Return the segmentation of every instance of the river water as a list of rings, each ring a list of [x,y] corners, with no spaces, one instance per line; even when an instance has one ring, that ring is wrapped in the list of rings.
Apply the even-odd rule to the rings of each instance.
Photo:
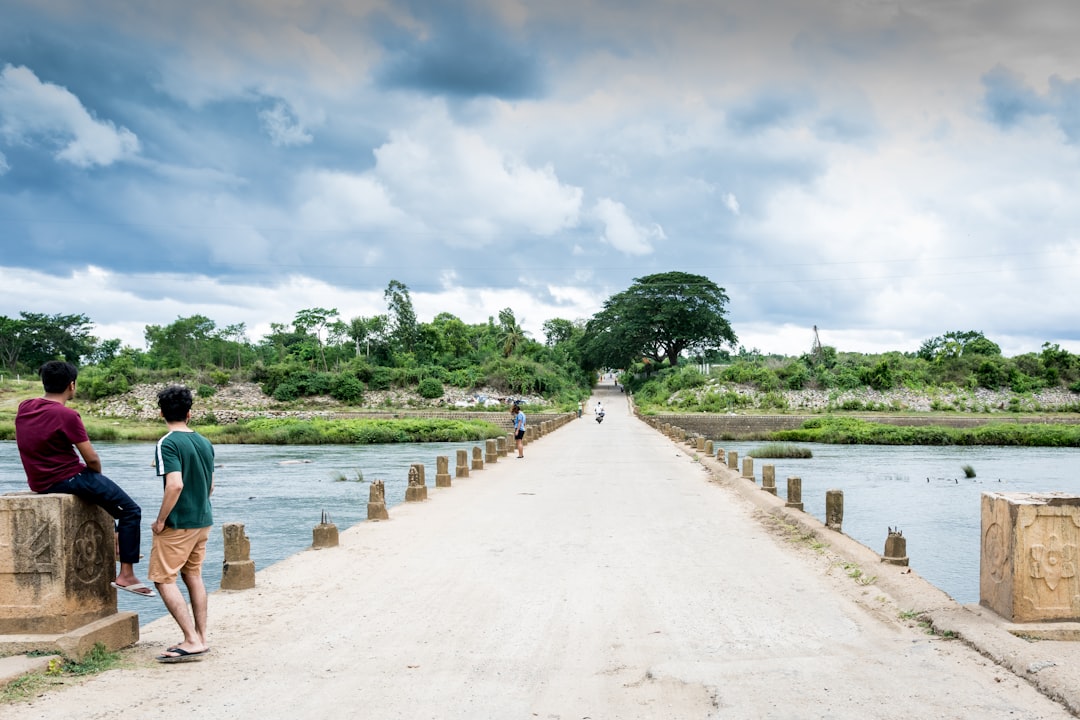
[[[981,495],[985,492],[1064,492],[1080,495],[1080,451],[1070,448],[1035,448],[830,445],[807,443],[814,456],[808,459],[754,459],[756,482],[761,485],[761,465],[774,464],[779,497],[786,497],[786,479],[791,476],[801,477],[804,510],[824,523],[826,490],[837,489],[844,491],[843,532],[881,554],[890,526],[902,530],[911,566],[926,579],[961,603],[979,602]],[[722,442],[725,451],[737,451],[740,459],[763,442]],[[975,478],[965,478],[963,465],[970,465],[976,472]]]
[[[404,501],[410,464],[423,462],[428,488],[434,488],[437,456],[448,455],[450,472],[453,476],[458,449],[470,450],[483,442],[472,442],[372,445],[273,446],[216,444],[215,490],[212,498],[215,530],[211,537],[204,566],[204,580],[209,591],[219,589],[223,554],[220,526],[226,522],[242,522],[251,544],[251,556],[257,571],[311,546],[313,527],[320,522],[323,509],[340,531],[366,519],[370,480],[383,479],[388,509]],[[135,569],[145,582],[151,541],[149,526],[161,505],[162,483],[153,470],[154,443],[95,443],[105,474],[119,484],[143,509],[142,553],[147,557]],[[21,492],[28,489],[15,442],[0,440],[0,493]],[[118,593],[119,610],[138,612],[142,625],[167,613],[160,599],[139,598],[128,593]],[[358,470],[363,474],[364,482],[356,481]]]
[[[843,532],[881,554],[889,526],[903,530],[911,567],[962,604],[979,602],[980,500],[981,492],[1066,492],[1080,495],[1080,455],[1076,449],[1045,448],[848,446],[808,444],[814,457],[800,460],[754,460],[758,485],[763,463],[775,464],[778,492],[785,497],[787,476],[801,476],[805,511],[823,521],[826,490],[843,489],[845,502]],[[366,518],[369,482],[356,482],[356,472],[362,471],[365,481],[383,479],[389,509],[404,500],[409,464],[424,462],[429,488],[434,485],[436,456],[449,455],[452,475],[458,448],[471,452],[474,442],[355,446],[217,445],[214,503],[215,526],[234,521],[244,523],[257,570],[309,547],[324,509],[341,531]],[[106,474],[119,483],[143,508],[143,554],[150,553],[149,525],[161,501],[161,480],[153,475],[153,443],[96,443]],[[0,493],[26,490],[25,479],[14,442],[0,440]],[[119,593],[119,609],[138,612],[143,624],[166,613],[160,602]],[[204,574],[209,591],[218,589],[223,558],[220,532],[212,533]],[[724,449],[737,451],[742,458],[761,442],[724,442]],[[965,479],[962,465],[972,465],[977,477]],[[138,575],[145,577],[146,561],[137,566]]]

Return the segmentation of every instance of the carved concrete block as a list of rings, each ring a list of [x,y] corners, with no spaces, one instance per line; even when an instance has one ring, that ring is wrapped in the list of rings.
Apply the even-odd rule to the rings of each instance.
[[[367,508],[367,516],[368,520],[387,520],[389,517],[385,502],[385,486],[383,481],[377,479],[372,482],[369,491],[369,500]]]
[[[472,452],[472,470],[484,470],[484,463],[483,452],[479,446],[474,446]]]
[[[469,477],[469,465],[468,452],[465,450],[457,450],[456,455],[456,463],[455,474],[457,478]]]
[[[497,443],[495,439],[488,439],[486,442],[486,449],[484,461],[488,464],[492,464],[498,461]]]
[[[980,603],[1015,623],[1055,620],[1080,621],[1080,576],[1077,572],[1078,548],[1080,544],[1080,496],[1061,493],[983,493],[981,512]]]
[[[435,481],[436,487],[451,487],[452,480],[449,471],[449,456],[437,456],[437,471]]]
[[[67,494],[16,493],[0,496],[0,635],[19,634],[65,633],[116,613],[116,592],[110,584],[115,577],[115,545],[113,520],[103,509]]]

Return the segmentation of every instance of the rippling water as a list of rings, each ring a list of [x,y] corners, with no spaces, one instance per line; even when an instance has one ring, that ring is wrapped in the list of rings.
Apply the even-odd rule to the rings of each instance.
[[[826,489],[842,489],[845,500],[844,533],[880,553],[889,527],[899,527],[904,534],[912,568],[961,603],[978,602],[980,495],[987,491],[1022,492],[1060,491],[1080,495],[1079,450],[1042,448],[844,446],[809,444],[815,457],[803,460],[755,460],[755,472],[760,484],[762,464],[774,463],[780,495],[785,495],[787,476],[802,477],[804,510],[823,521]],[[214,500],[215,527],[230,521],[244,522],[257,570],[311,546],[312,529],[325,509],[341,531],[365,518],[369,483],[334,480],[340,473],[354,479],[358,468],[367,480],[384,479],[388,508],[403,501],[410,463],[424,462],[429,487],[434,485],[436,456],[448,455],[452,473],[457,450],[475,447],[477,442],[358,446],[300,446],[218,445]],[[126,444],[96,443],[106,474],[119,483],[144,508],[143,554],[150,553],[149,525],[161,502],[161,480],[153,475],[151,443]],[[0,493],[26,490],[25,479],[14,442],[0,440]],[[219,587],[223,549],[219,530],[212,535],[204,572],[209,591]],[[137,611],[143,624],[166,613],[160,602],[119,594],[119,609]],[[723,443],[725,450],[736,450],[742,457],[762,442]],[[966,464],[976,469],[976,478],[966,479],[961,469]],[[145,578],[146,561],[136,569]]]
[[[470,449],[483,443],[474,442],[430,443],[354,446],[325,445],[313,446],[216,445],[215,491],[212,499],[215,525],[204,566],[204,578],[209,592],[219,589],[223,554],[220,526],[226,522],[242,522],[251,544],[251,557],[258,571],[312,545],[312,528],[319,523],[324,508],[341,531],[366,518],[370,482],[355,482],[358,469],[367,481],[384,480],[387,507],[403,502],[410,464],[423,462],[428,486],[433,488],[437,455],[448,455],[453,475],[457,449]],[[151,539],[149,525],[156,516],[162,498],[162,484],[152,468],[154,443],[98,443],[94,445],[102,459],[104,473],[119,484],[143,509],[142,553],[147,557],[135,569],[145,582]],[[14,441],[0,441],[0,493],[27,491],[26,480]],[[143,624],[167,613],[159,599],[146,599],[118,593],[118,609],[138,612]],[[342,473],[349,481],[334,479]]]
[[[883,552],[889,526],[903,530],[911,566],[926,579],[963,604],[979,602],[980,506],[982,492],[1065,492],[1080,495],[1080,450],[1065,448],[942,447],[914,446],[901,447],[806,444],[814,454],[809,460],[755,459],[756,482],[761,483],[761,465],[775,464],[778,494],[785,498],[787,477],[800,476],[805,511],[824,522],[826,490],[839,489],[844,492],[843,532],[879,553]],[[762,442],[723,442],[724,449],[737,451],[741,458]],[[972,465],[977,477],[965,479],[962,465]]]

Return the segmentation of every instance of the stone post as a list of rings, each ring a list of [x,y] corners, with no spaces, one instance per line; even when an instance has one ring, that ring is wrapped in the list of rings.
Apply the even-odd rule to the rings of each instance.
[[[712,440],[707,440],[705,443],[704,452],[706,456],[712,457],[714,454],[714,444]]]
[[[894,565],[903,566],[908,566],[909,560],[906,551],[906,540],[899,529],[889,528],[885,546],[884,554],[881,559],[882,562]]]
[[[982,494],[981,511],[980,603],[1013,623],[1080,621],[1080,574],[1076,571],[1080,556],[1080,495],[1057,492],[1039,493],[1005,493],[990,492]]]
[[[826,491],[826,526],[830,529],[834,530],[838,532],[842,532],[842,525],[844,510],[844,495],[842,490],[836,489],[831,489]]]
[[[484,465],[483,452],[479,446],[474,446],[472,453],[472,470],[484,470]]]
[[[793,476],[787,479],[787,496],[786,507],[793,508],[802,511],[804,507],[801,496],[802,492],[802,488],[801,477]]]
[[[756,482],[754,474],[753,459],[752,457],[745,457],[742,462],[742,477]]]
[[[716,453],[716,458],[722,465],[726,465],[726,451],[722,448],[717,448]]]
[[[727,458],[727,464],[728,468],[733,470],[738,468],[738,453],[735,451],[729,451]]]
[[[117,613],[116,591],[110,584],[115,579],[116,563],[113,519],[102,509],[69,494],[38,494],[25,492],[0,495],[0,655],[21,654],[34,650],[51,650],[80,661],[101,641],[111,652],[133,644],[139,640],[138,614],[131,612]]]
[[[246,535],[243,523],[236,522],[224,523],[222,527],[224,539],[224,556],[220,588],[228,590],[236,590],[249,589],[255,587],[255,564],[250,558],[250,542]]]
[[[773,495],[777,495],[777,490],[775,482],[775,466],[771,464],[767,464],[762,466],[762,475],[763,479],[762,490]]]
[[[486,451],[484,460],[486,464],[495,464],[498,460],[497,445],[495,439],[488,439],[486,442]]]
[[[706,441],[703,436],[697,436],[696,441],[696,447],[697,451],[701,452],[705,452]]]
[[[435,482],[436,487],[451,487],[451,476],[449,472],[449,456],[437,456],[437,472]]]
[[[513,439],[511,435],[501,436],[495,438],[496,444],[496,452],[499,457],[506,457],[508,454],[508,447],[513,447]]]
[[[367,508],[367,516],[368,520],[385,520],[389,519],[388,513],[385,503],[385,489],[383,480],[376,479],[372,483],[369,490],[369,502]]]
[[[339,535],[337,525],[333,524],[325,510],[323,510],[322,515],[321,522],[313,528],[313,538],[312,547],[318,549],[338,546],[339,542]]]
[[[456,451],[456,466],[455,473],[458,478],[469,477],[469,465],[468,452],[462,449]]]
[[[408,485],[406,489],[405,502],[419,502],[427,499],[426,485],[423,482],[418,465],[420,464],[412,464],[408,472]]]

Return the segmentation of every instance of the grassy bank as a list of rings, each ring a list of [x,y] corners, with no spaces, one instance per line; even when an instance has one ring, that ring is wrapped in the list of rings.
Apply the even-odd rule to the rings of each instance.
[[[798,429],[773,432],[770,436],[771,440],[789,442],[815,442],[832,444],[911,445],[970,445],[1040,447],[1080,447],[1080,426],[1072,425],[993,423],[973,428],[960,429],[937,426],[902,426],[874,423],[852,418],[829,417],[808,420]]]
[[[327,444],[365,444],[464,441],[492,438],[506,434],[499,426],[489,422],[476,420],[402,419],[355,419],[333,420],[321,419],[303,420],[292,418],[256,418],[239,423],[226,425],[198,425],[192,426],[216,444],[274,444],[278,445]],[[87,418],[86,423],[87,431],[91,441],[140,442],[155,442],[166,432],[162,422],[103,422]],[[0,440],[14,440],[14,421],[0,421]]]

